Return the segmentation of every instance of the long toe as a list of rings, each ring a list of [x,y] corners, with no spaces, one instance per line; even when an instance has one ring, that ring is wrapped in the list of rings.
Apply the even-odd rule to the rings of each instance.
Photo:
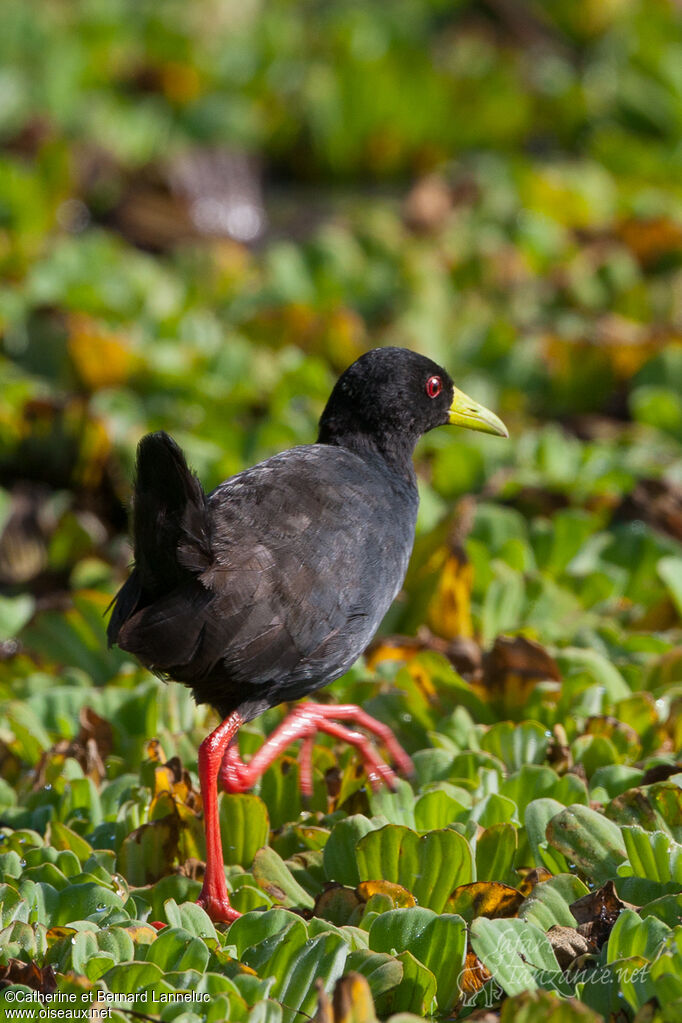
[[[281,753],[296,741],[302,739],[303,743],[299,756],[301,790],[305,796],[311,796],[313,789],[312,757],[314,748],[314,737],[317,732],[323,732],[354,746],[363,758],[371,786],[376,789],[382,782],[394,791],[398,781],[395,772],[379,755],[365,734],[347,727],[350,722],[379,739],[388,752],[398,771],[408,777],[414,773],[411,759],[398,742],[390,728],[372,717],[355,705],[329,705],[302,703],[291,712],[247,763],[241,759],[236,743],[232,743],[225,751],[219,771],[219,779],[224,790],[231,793],[243,792],[251,788]]]

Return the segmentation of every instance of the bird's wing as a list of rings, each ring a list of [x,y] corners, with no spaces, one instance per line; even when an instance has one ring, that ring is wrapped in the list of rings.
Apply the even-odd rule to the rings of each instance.
[[[402,579],[411,544],[411,520],[403,530],[381,479],[375,479],[358,457],[339,449],[312,446],[287,452],[227,482],[209,497],[213,562],[201,575],[202,582],[216,595],[209,612],[216,615],[215,651],[236,676],[253,681],[272,677],[274,663],[284,677],[295,667],[316,669],[341,631],[354,660],[375,630]]]
[[[273,703],[300,695],[339,675],[360,654],[378,626],[404,576],[412,540],[414,509],[408,500],[403,509],[383,478],[375,476],[358,457],[341,449],[314,445],[285,452],[222,483],[207,499],[207,528],[198,543],[187,533],[179,540],[177,557],[186,572],[186,581],[132,616],[122,630],[120,643],[156,670],[193,686],[198,699],[222,708],[239,705],[241,698],[267,686]]]

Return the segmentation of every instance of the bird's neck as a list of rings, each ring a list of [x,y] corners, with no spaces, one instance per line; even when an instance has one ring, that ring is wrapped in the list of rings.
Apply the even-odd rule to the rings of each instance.
[[[369,434],[355,430],[344,431],[343,429],[331,430],[321,425],[317,443],[333,445],[349,450],[370,464],[386,466],[391,472],[399,476],[411,485],[416,487],[416,479],[412,456],[416,441],[402,433],[398,438],[393,434]]]

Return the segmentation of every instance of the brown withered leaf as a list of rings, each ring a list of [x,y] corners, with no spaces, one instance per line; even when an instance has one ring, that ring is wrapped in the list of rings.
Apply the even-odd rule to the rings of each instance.
[[[520,511],[525,517],[532,518],[540,515],[550,517],[559,510],[569,507],[571,501],[566,495],[551,491],[541,486],[526,485],[521,487],[508,497],[504,499],[503,503]],[[488,487],[494,492],[500,489],[501,485],[507,481],[513,479],[513,471],[499,470],[489,482]]]
[[[633,1023],[664,1023],[664,1018],[658,999],[654,997],[642,1005],[635,1015]],[[621,1023],[621,1020],[616,1020],[615,1023]]]
[[[530,894],[537,884],[550,880],[553,874],[544,867],[540,867],[527,870],[521,869],[517,872],[523,875],[523,879],[518,889],[525,898]]]
[[[337,925],[347,924],[355,910],[365,902],[355,890],[337,883],[331,883],[326,886],[323,892],[318,895],[315,901],[314,916],[323,918]]]
[[[471,996],[477,993],[492,976],[484,965],[469,946],[467,949],[464,966],[459,976],[459,988],[464,996]]]
[[[48,566],[48,541],[57,524],[56,516],[47,512],[50,491],[44,484],[19,480],[8,491],[10,504],[3,527],[0,531],[0,584],[7,585],[28,584],[41,574]]]
[[[560,925],[554,925],[546,933],[561,969],[567,969],[574,961],[579,956],[596,951],[596,945],[587,937],[579,932],[576,928]]]
[[[484,683],[491,688],[502,687],[509,684],[509,676],[522,683],[526,681],[561,681],[561,674],[556,660],[538,643],[521,636],[498,636],[490,651],[484,656]]]
[[[315,982],[318,994],[318,1002],[315,1014],[312,1018],[312,1023],[334,1023],[333,1013],[329,997],[324,987],[324,982],[318,978]]]
[[[524,900],[524,896],[519,890],[501,882],[482,881],[460,885],[454,889],[447,902],[447,912],[460,914],[468,923],[480,915],[491,919],[516,916],[519,907]]]
[[[0,988],[6,987],[17,984],[25,985],[43,994],[51,994],[56,990],[57,986],[55,974],[52,966],[39,967],[34,961],[27,963],[15,958],[9,958],[7,964],[0,967]]]
[[[181,822],[177,814],[169,814],[162,818],[142,825],[131,832],[125,839],[118,853],[117,868],[127,880],[136,885],[152,884],[171,872],[177,858],[181,834]]]
[[[652,267],[663,257],[673,253],[679,253],[682,248],[682,224],[666,216],[662,215],[647,218],[639,217],[628,217],[617,226],[616,235],[631,251],[644,267]]]
[[[645,786],[666,780],[673,775],[682,772],[682,764],[677,763],[665,764],[663,763],[655,765],[647,770],[642,777],[640,784]]]
[[[474,639],[463,637],[456,637],[447,644],[444,653],[457,672],[468,681],[478,681],[482,678],[483,653],[481,647]]]
[[[614,925],[622,910],[629,908],[636,909],[638,908],[621,900],[617,895],[613,881],[609,880],[601,888],[584,896],[569,905],[569,909],[579,925],[577,929],[580,934],[586,938],[599,950],[607,940]]]
[[[538,643],[520,636],[512,637],[502,635],[497,637],[492,647],[483,657],[483,680],[480,688],[482,698],[492,700],[500,713],[513,716],[525,705],[536,686],[542,682],[560,683],[561,679],[559,668],[553,657]],[[557,699],[559,690],[558,684],[555,689]]]
[[[390,662],[406,662],[411,660],[419,653],[428,648],[419,638],[395,635],[382,638],[371,644],[366,653],[366,661],[369,668],[373,670],[381,663]]]
[[[111,724],[105,719],[101,717],[91,708],[86,706],[82,708],[79,717],[80,730],[77,739],[86,745],[94,741],[99,758],[105,759],[113,750],[113,734]]]
[[[104,778],[106,771],[104,761],[113,749],[113,733],[110,723],[96,713],[92,708],[86,706],[81,709],[79,716],[80,729],[74,740],[61,740],[43,754],[37,766],[33,788],[36,792],[47,783],[50,764],[57,758],[71,757],[77,760],[86,775],[97,784]]]
[[[205,862],[193,857],[188,857],[184,862],[173,869],[173,873],[196,881],[203,882],[205,874]]]
[[[419,179],[414,185],[404,201],[403,216],[406,223],[414,232],[427,233],[433,231],[441,227],[443,222],[448,216],[453,206],[453,196],[451,187],[444,178],[436,174],[429,174]]]
[[[553,736],[547,751],[546,757],[548,764],[552,766],[559,775],[563,775],[573,767],[573,759],[565,728],[560,723],[556,723],[552,729]]]
[[[633,490],[624,497],[614,513],[614,522],[640,520],[682,542],[682,486],[663,479],[646,478],[638,481]]]

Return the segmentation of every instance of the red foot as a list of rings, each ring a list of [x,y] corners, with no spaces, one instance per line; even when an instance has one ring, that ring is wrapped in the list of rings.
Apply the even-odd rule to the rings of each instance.
[[[239,911],[232,907],[226,894],[224,899],[220,899],[205,892],[205,885],[197,900],[197,905],[204,909],[213,922],[221,922],[232,923],[242,915]]]
[[[391,767],[382,760],[365,735],[339,724],[337,719],[354,723],[377,737],[385,746],[399,771],[404,774],[411,774],[413,770],[412,762],[389,728],[354,705],[329,705],[304,703],[297,706],[246,764],[241,760],[236,742],[229,745],[223,756],[219,774],[222,786],[227,792],[236,793],[248,790],[286,748],[298,739],[304,739],[299,756],[301,789],[305,796],[313,795],[312,758],[314,736],[319,730],[356,747],[364,761],[370,783],[375,791],[383,781],[391,789],[395,789],[397,778]]]

